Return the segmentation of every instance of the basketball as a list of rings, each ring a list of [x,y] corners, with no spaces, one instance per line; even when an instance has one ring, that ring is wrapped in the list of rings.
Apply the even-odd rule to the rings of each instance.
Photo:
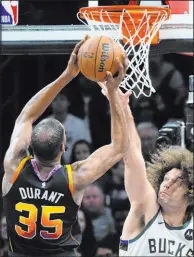
[[[118,65],[117,56],[121,62],[122,64],[123,58],[123,51],[120,45],[115,41],[109,37],[105,36],[97,36],[87,40],[80,48],[78,54],[78,65],[83,75],[87,78],[93,81],[99,82],[101,81],[102,82],[106,80],[106,71],[110,71],[112,74],[114,76],[118,70]]]

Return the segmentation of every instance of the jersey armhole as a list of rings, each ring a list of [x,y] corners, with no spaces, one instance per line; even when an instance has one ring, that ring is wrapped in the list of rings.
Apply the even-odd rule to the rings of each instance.
[[[71,165],[66,165],[68,177],[68,183],[69,181],[68,185],[69,183],[69,189],[73,197],[74,193],[74,187],[73,182],[72,169]]]
[[[15,172],[14,173],[12,180],[12,186],[14,184],[18,177],[20,173],[24,167],[26,163],[29,159],[32,159],[32,156],[28,156],[24,158],[19,164]]]

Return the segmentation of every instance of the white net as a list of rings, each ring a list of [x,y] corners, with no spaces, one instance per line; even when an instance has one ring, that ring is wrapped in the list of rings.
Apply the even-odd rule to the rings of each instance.
[[[168,12],[162,9],[153,15],[153,13],[148,12],[146,8],[138,19],[138,23],[134,21],[134,15],[128,11],[124,9],[120,12],[119,24],[114,24],[112,17],[111,12],[104,10],[102,6],[102,9],[98,11],[98,21],[96,21],[96,11],[87,11],[82,13],[83,20],[80,17],[80,13],[77,14],[78,18],[81,22],[89,27],[92,32],[94,32],[94,36],[99,35],[108,35],[116,41],[123,47],[127,54],[129,58],[129,64],[126,76],[125,77],[120,86],[126,90],[131,90],[136,98],[143,94],[144,96],[149,97],[155,92],[155,90],[150,79],[149,72],[149,53],[151,44],[156,34],[165,20],[168,19]],[[111,31],[110,36],[108,31]],[[143,30],[143,36],[141,35]],[[121,44],[121,38],[123,43]]]

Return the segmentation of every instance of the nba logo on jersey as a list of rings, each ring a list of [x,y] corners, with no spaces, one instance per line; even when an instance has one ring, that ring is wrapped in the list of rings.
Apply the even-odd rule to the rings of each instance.
[[[4,1],[4,0],[0,2],[0,10],[1,20],[0,24],[3,25],[10,25],[14,26],[18,24],[18,17],[19,5],[19,1],[8,0]]]
[[[44,181],[42,184],[42,188],[45,188],[46,187],[46,183]]]

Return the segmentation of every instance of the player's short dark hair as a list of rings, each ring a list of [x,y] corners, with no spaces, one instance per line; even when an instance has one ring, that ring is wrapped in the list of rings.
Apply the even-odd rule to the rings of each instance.
[[[64,142],[64,128],[62,124],[57,120],[53,118],[47,118],[38,123],[34,128],[32,134],[31,141],[31,145],[33,152],[38,158],[42,160],[49,161],[54,160],[57,156],[61,149],[61,146]]]
[[[157,194],[158,194],[160,188],[160,184],[163,182],[165,174],[171,170],[171,169],[176,168],[183,171],[183,177],[187,184],[188,188],[188,192],[186,196],[188,200],[188,204],[187,213],[188,216],[193,215],[194,211],[193,188],[194,190],[193,181],[193,174],[194,176],[193,164],[194,160],[193,159],[193,153],[186,149],[178,146],[174,147],[173,146],[168,148],[164,148],[159,151],[151,157],[151,161],[152,162],[148,163],[147,172],[148,178],[150,182],[154,188]]]

